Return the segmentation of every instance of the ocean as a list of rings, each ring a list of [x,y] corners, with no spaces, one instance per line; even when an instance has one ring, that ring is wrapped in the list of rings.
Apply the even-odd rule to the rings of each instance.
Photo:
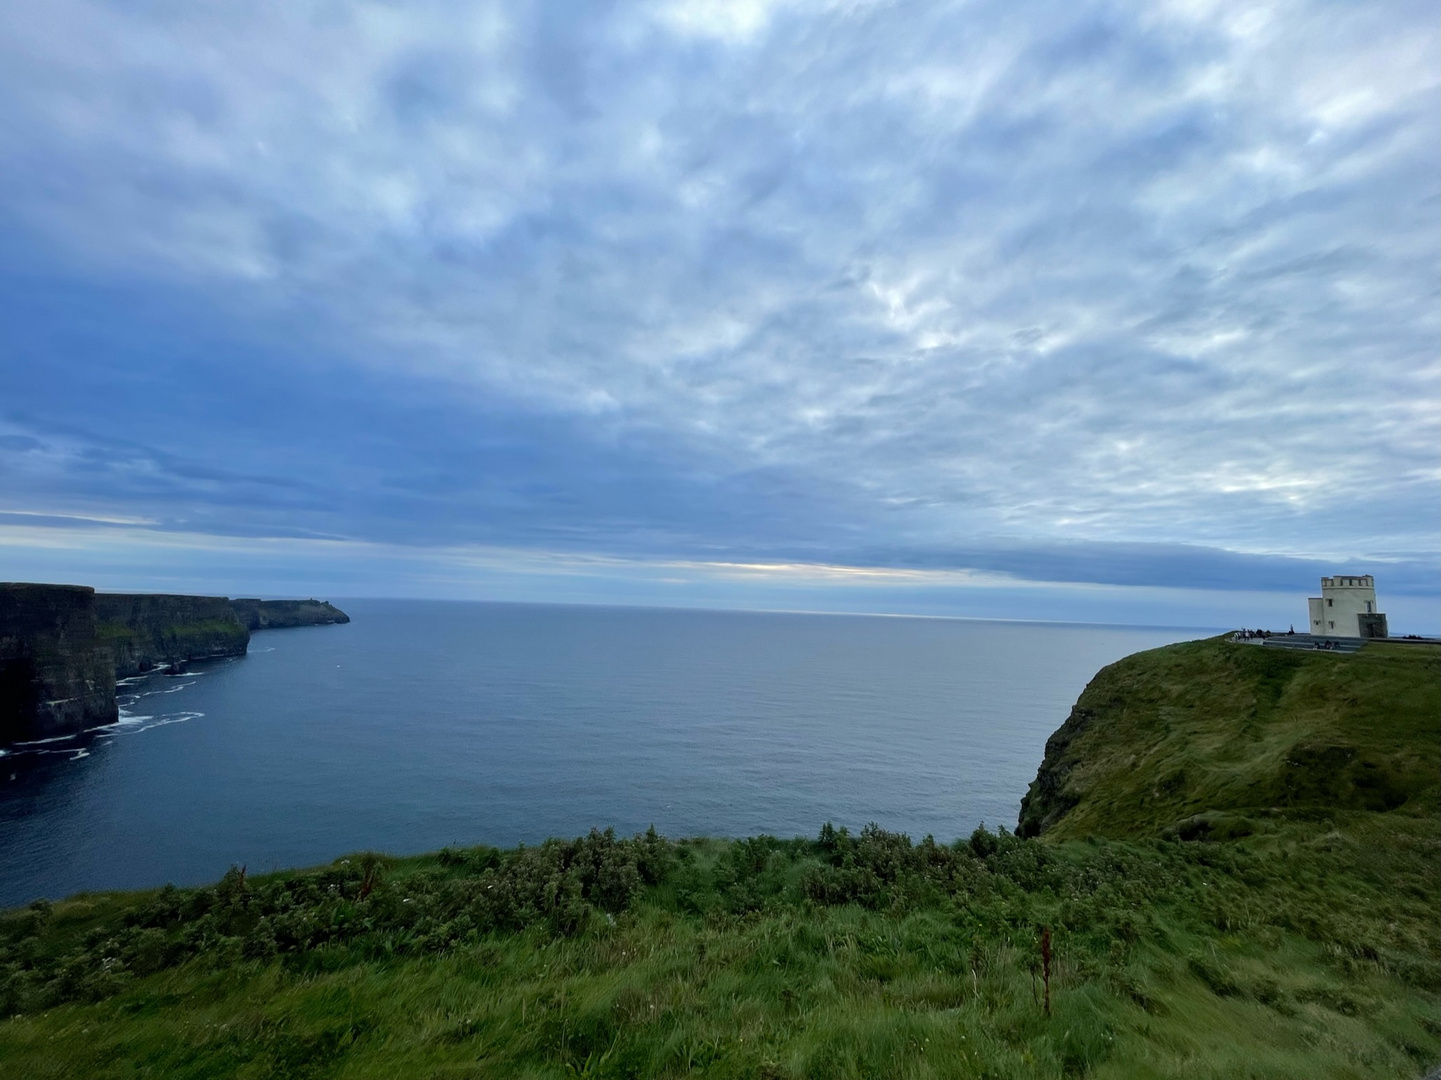
[[[257,632],[246,657],[196,664],[188,675],[148,675],[121,685],[122,722],[78,741],[23,748],[0,759],[0,907],[87,890],[207,883],[236,863],[254,872],[326,862],[359,849],[411,854],[448,845],[531,843],[608,826],[629,834],[653,825],[666,836],[814,835],[825,821],[858,829],[868,823],[949,842],[982,824],[1012,827],[1047,740],[1097,669],[1135,651],[1203,635],[1197,630],[906,618],[445,602],[353,600],[339,603],[354,620],[346,625]]]

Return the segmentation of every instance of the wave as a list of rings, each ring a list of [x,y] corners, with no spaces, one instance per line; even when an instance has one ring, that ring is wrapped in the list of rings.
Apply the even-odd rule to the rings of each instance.
[[[55,744],[72,743],[86,735],[93,735],[96,741],[107,740],[120,735],[131,735],[159,727],[205,717],[205,712],[197,710],[155,714],[135,714],[128,711],[125,704],[119,704],[117,720],[84,730],[84,732],[50,737],[45,739],[14,743],[0,750],[0,758],[48,754],[65,754],[73,761],[91,756],[88,745],[59,746]],[[150,694],[131,695],[128,704],[133,705],[139,697],[163,693],[170,693],[186,688],[181,686],[167,690],[155,691]]]
[[[43,745],[70,740],[77,736],[71,735],[62,735],[44,739],[22,742],[17,742],[11,745],[15,748],[26,748],[43,746]]]
[[[26,757],[44,755],[67,755],[70,761],[90,756],[87,746],[42,746],[37,743],[32,743],[22,750],[17,748],[20,744],[13,744],[9,750],[0,751],[0,756]],[[43,740],[48,743],[73,740],[76,736],[67,736],[60,739]]]
[[[199,710],[154,716],[134,717],[124,719],[99,731],[99,738],[110,738],[120,735],[133,735],[159,727],[205,717],[205,713]]]
[[[195,684],[188,682],[182,684],[165,687],[161,689],[144,691],[118,696],[117,703],[121,709],[131,706],[143,698],[176,693],[184,690]]]

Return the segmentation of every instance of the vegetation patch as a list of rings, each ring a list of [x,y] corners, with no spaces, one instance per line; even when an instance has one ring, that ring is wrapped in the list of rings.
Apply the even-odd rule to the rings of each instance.
[[[869,827],[858,834],[825,826],[815,840],[669,841],[652,833],[625,839],[607,832],[533,848],[451,850],[404,860],[362,854],[313,871],[253,877],[236,868],[210,888],[92,895],[5,912],[0,931],[0,1076],[131,1076],[142,1066],[164,1076],[963,1076],[1416,1076],[1441,1055],[1433,1004],[1441,985],[1436,907],[1441,861],[1434,821],[1354,811],[1226,843],[1157,839],[1050,842],[985,831],[948,845]],[[1043,965],[1042,932],[1053,956]]]

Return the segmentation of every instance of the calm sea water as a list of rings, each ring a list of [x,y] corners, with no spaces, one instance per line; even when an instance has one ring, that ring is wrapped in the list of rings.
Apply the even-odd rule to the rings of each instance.
[[[534,842],[611,824],[624,834],[654,825],[666,835],[812,835],[827,820],[857,828],[868,822],[949,841],[983,822],[1012,826],[1047,739],[1096,669],[1131,652],[1198,635],[1196,631],[889,618],[399,601],[349,601],[349,625],[259,632],[247,657],[198,665],[191,676],[149,676],[122,687],[123,722],[79,746],[52,745],[0,758],[0,906],[87,889],[199,883],[215,879],[234,862],[258,870],[323,862],[362,848],[411,853],[453,844]]]

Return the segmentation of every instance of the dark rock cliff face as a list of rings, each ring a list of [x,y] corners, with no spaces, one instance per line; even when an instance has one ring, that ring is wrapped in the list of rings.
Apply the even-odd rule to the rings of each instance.
[[[114,659],[116,678],[126,678],[162,665],[215,657],[245,655],[250,634],[226,598],[155,594],[101,594],[95,596],[98,635],[110,646]]]
[[[229,602],[243,624],[251,631],[270,628],[281,628],[346,623],[350,621],[349,616],[328,602],[311,599],[303,600],[280,600],[234,599]]]
[[[0,583],[0,744],[73,735],[117,719],[114,670],[111,652],[98,635],[94,591],[86,587],[12,583]]]
[[[1042,764],[1026,795],[1022,799],[1017,831],[1020,836],[1038,836],[1079,803],[1079,797],[1066,790],[1066,783],[1077,762],[1071,751],[1072,743],[1091,726],[1095,719],[1095,712],[1076,704],[1066,720],[1047,740]]]

